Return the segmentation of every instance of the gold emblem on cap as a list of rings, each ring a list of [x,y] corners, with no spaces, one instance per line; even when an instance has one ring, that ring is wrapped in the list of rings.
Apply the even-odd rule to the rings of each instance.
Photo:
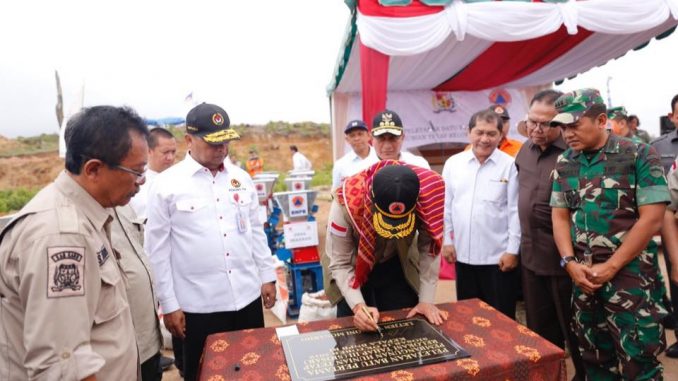
[[[494,110],[495,113],[500,114],[504,113],[504,111],[503,107],[499,106],[497,106]]]
[[[375,202],[374,206],[377,209],[373,215],[373,223],[376,233],[387,239],[396,238],[404,238],[410,235],[414,229],[415,225],[415,214],[414,212],[416,205],[409,210],[398,214],[393,214],[383,211]],[[385,216],[394,219],[399,219],[406,218],[404,222],[395,226],[391,225],[382,218]]]
[[[216,113],[212,115],[212,121],[215,125],[219,126],[223,124],[224,123],[224,119],[223,117],[220,113]]]
[[[382,113],[381,117],[382,119],[380,123],[379,122],[379,127],[396,127],[396,123],[392,120],[393,116],[391,113]]]
[[[406,220],[401,224],[394,226],[384,221],[383,216],[381,212],[375,212],[373,215],[373,223],[375,231],[378,235],[386,239],[397,238],[404,238],[408,236],[413,232],[415,225],[415,217],[414,213],[409,213]]]
[[[203,140],[208,143],[221,143],[232,140],[236,140],[240,138],[236,131],[232,129],[227,129],[219,131],[203,136]]]

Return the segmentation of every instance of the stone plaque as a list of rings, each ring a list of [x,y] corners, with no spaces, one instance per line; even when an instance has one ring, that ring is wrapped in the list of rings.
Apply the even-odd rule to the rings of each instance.
[[[470,356],[459,345],[429,324],[424,318],[410,319],[379,323],[383,334],[383,338],[377,333],[361,333],[358,329],[352,328],[320,331],[285,337],[281,339],[288,367],[293,381],[314,381],[352,378],[374,373],[378,373],[450,360]]]

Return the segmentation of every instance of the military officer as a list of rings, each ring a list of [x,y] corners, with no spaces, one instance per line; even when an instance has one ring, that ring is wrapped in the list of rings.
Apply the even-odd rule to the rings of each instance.
[[[662,229],[662,242],[665,258],[669,256],[672,263],[678,263],[678,156],[667,175],[671,198],[671,202],[667,208],[664,219],[664,225]],[[669,275],[673,286],[678,285],[678,266],[672,266]],[[669,356],[669,348],[678,347],[675,343],[667,349],[667,356],[672,357],[676,356]]]
[[[106,106],[87,108],[71,119],[66,130],[66,170],[32,199],[0,235],[0,348],[0,377],[4,380],[137,380],[139,362],[132,319],[125,291],[125,280],[119,265],[119,256],[110,244],[110,226],[113,222],[112,207],[127,204],[143,182],[148,149],[146,141],[148,132],[143,120],[131,109]]]
[[[650,143],[657,152],[661,159],[666,174],[669,174],[675,158],[678,153],[678,129],[674,128],[671,132],[665,134],[655,139]],[[672,216],[671,213],[666,213],[664,226],[662,230],[662,244],[667,271],[670,273],[676,272],[673,269],[678,266],[673,266],[674,262],[673,257],[678,257],[678,252],[673,252],[676,246],[669,244],[674,238],[671,233],[667,228],[671,231],[671,226],[666,225],[666,221],[670,221]],[[665,327],[674,329],[674,335],[678,338],[678,297],[678,283],[672,282],[670,286],[671,303],[670,314],[664,321]],[[672,98],[670,105],[671,111],[668,115],[669,121],[676,127],[678,127],[678,94]],[[678,358],[678,343],[674,343],[666,349],[665,353],[667,357]]]
[[[640,123],[639,119],[637,115],[629,115],[628,118],[629,126],[634,135],[641,139],[643,143],[650,143],[651,139],[649,133],[643,129],[639,129]]]
[[[657,380],[662,378],[663,368],[656,356],[665,348],[664,328],[659,322],[667,313],[661,302],[662,288],[657,287],[660,276],[657,260],[657,245],[650,239],[660,229],[669,194],[660,160],[655,150],[645,144],[636,144],[606,132],[607,116],[603,99],[596,89],[582,89],[560,96],[555,105],[558,112],[551,123],[560,127],[569,148],[558,158],[553,175],[553,190],[551,200],[554,236],[561,258],[561,264],[573,280],[573,294],[574,322],[588,378],[594,380],[640,379]]]
[[[607,116],[611,126],[611,130],[615,135],[626,138],[630,140],[635,143],[645,143],[640,137],[636,136],[632,129],[630,128],[629,119],[625,107],[620,106],[618,107],[610,108],[607,112]]]

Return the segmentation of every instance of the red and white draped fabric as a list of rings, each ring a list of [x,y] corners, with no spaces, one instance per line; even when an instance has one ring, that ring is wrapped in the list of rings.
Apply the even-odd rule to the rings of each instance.
[[[452,1],[443,6],[429,6],[436,1],[402,1],[358,0],[355,15],[356,38],[347,45],[347,50],[359,51],[359,62],[349,53],[339,64],[335,83],[330,86],[330,91],[349,94],[362,93],[362,118],[368,122],[376,112],[386,107],[388,92],[427,90],[452,92],[473,91],[501,88],[516,89],[531,86],[539,86],[578,74],[618,57],[678,25],[678,0],[633,0],[535,1]],[[385,6],[381,4],[399,3],[399,6]]]

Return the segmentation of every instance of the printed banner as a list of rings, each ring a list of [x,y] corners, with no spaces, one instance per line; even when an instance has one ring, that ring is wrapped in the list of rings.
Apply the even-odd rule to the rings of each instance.
[[[511,129],[508,137],[521,141],[526,139],[517,132],[516,124],[525,117],[529,106],[521,91],[513,89],[492,89],[483,91],[465,92],[441,92],[426,90],[399,92],[389,92],[387,99],[387,108],[397,112],[403,122],[405,132],[404,149],[423,146],[436,143],[468,143],[468,123],[471,116],[477,111],[488,108],[494,104],[502,104],[508,111],[511,118]],[[361,119],[361,101],[360,94],[349,96],[347,115],[346,120]]]

